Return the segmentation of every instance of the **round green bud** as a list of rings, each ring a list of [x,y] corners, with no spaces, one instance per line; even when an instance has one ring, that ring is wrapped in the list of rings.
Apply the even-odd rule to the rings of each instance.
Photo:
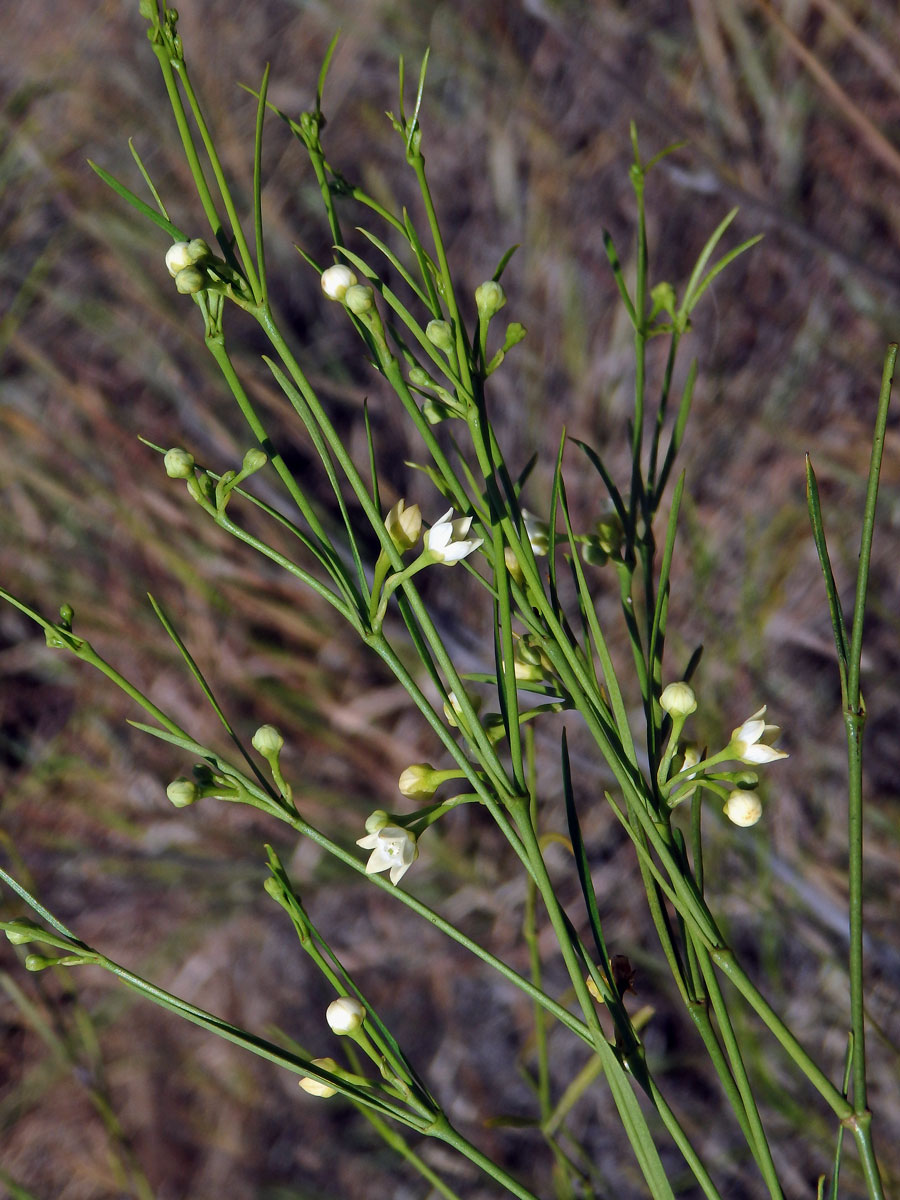
[[[169,800],[175,807],[180,808],[185,807],[195,802],[198,798],[199,792],[196,784],[187,778],[181,777],[171,782],[166,789],[166,793]]]
[[[454,346],[453,331],[449,321],[434,319],[427,324],[425,334],[428,340],[439,349],[447,353],[453,352]]]
[[[429,375],[423,368],[416,366],[409,370],[408,376],[410,383],[418,387],[429,387],[433,386],[433,381]]]
[[[168,450],[164,457],[164,464],[167,475],[171,478],[190,478],[193,474],[195,461],[193,455],[178,446]]]
[[[242,473],[248,474],[260,470],[268,461],[268,457],[266,453],[259,448],[251,448],[245,453],[242,464]]]
[[[384,810],[375,810],[366,818],[365,825],[366,832],[369,834],[377,833],[391,823],[389,816]]]
[[[178,272],[175,278],[176,289],[182,294],[195,294],[205,289],[207,282],[204,272],[194,266],[188,266]]]
[[[210,248],[203,238],[195,238],[187,243],[187,248],[185,253],[188,260],[186,265],[195,266],[205,262],[211,258],[212,254]]]
[[[480,319],[488,321],[505,305],[506,299],[504,291],[500,284],[495,281],[491,280],[480,284],[475,292],[476,305]]]
[[[26,970],[33,972],[37,972],[57,964],[57,959],[34,954],[29,954],[25,959],[24,963]]]
[[[351,312],[358,316],[362,316],[374,310],[374,292],[372,288],[364,285],[354,284],[346,289],[344,296],[344,302]]]
[[[343,301],[347,290],[357,283],[357,277],[350,268],[342,264],[336,264],[324,270],[321,276],[321,284],[324,294],[330,299],[336,301]]]
[[[354,997],[346,996],[340,997],[329,1004],[326,1013],[326,1019],[333,1032],[339,1035],[349,1035],[355,1033],[362,1025],[366,1016],[366,1010],[359,1000]]]
[[[430,800],[439,784],[434,779],[435,770],[429,763],[418,763],[408,766],[401,774],[398,781],[398,790],[406,797],[417,800]]]
[[[278,754],[284,746],[284,739],[278,728],[267,724],[258,728],[252,739],[252,746],[264,757],[271,757]]]

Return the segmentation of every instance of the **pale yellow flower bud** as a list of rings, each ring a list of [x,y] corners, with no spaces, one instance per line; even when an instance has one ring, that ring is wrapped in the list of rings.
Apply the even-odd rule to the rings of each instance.
[[[429,800],[434,795],[437,785],[434,779],[435,770],[429,763],[419,763],[408,766],[401,774],[398,781],[398,790],[406,797],[417,800]]]
[[[313,1078],[305,1076],[299,1080],[299,1087],[312,1096],[326,1098],[333,1096],[338,1089],[334,1086]],[[337,1071],[338,1065],[334,1059],[329,1057],[323,1057],[311,1060],[312,1065],[330,1073]]]
[[[673,682],[664,689],[660,697],[660,707],[671,716],[684,718],[696,711],[697,705],[695,694],[689,685],[683,682]]]
[[[737,789],[730,794],[723,808],[724,814],[735,824],[741,827],[751,827],[759,821],[762,815],[762,805],[756,792]]]
[[[404,499],[400,499],[389,511],[385,520],[385,527],[395,546],[401,554],[415,546],[421,536],[422,524],[421,512],[417,503],[407,507]]]
[[[345,996],[340,997],[329,1004],[326,1013],[326,1019],[333,1032],[339,1035],[348,1035],[356,1032],[362,1025],[366,1016],[366,1010],[356,997]]]
[[[342,302],[348,289],[357,283],[357,278],[353,271],[345,265],[339,263],[324,270],[321,276],[321,285],[324,293],[329,299]]]

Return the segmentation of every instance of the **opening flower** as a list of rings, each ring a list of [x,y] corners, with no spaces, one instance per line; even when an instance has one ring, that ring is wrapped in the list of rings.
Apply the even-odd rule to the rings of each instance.
[[[732,732],[728,752],[733,758],[747,764],[760,764],[767,763],[788,757],[787,753],[773,748],[770,742],[779,735],[779,726],[765,724],[763,718],[766,711],[765,705]]]
[[[452,519],[453,509],[451,507],[424,535],[424,546],[433,561],[450,566],[471,554],[482,545],[484,539],[467,537],[472,521],[472,516]]]
[[[389,870],[391,883],[396,885],[418,856],[418,849],[415,836],[407,830],[395,825],[386,825],[356,842],[358,846],[372,851],[365,869],[367,875]]]
[[[398,551],[402,553],[416,545],[421,534],[422,522],[421,513],[417,503],[407,507],[405,499],[400,499],[390,510],[385,519],[385,526],[387,531]]]

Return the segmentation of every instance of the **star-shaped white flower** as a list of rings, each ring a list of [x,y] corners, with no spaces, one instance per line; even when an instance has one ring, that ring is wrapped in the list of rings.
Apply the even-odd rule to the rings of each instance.
[[[747,764],[762,764],[788,757],[787,753],[774,748],[768,743],[778,735],[780,727],[766,724],[763,719],[766,709],[765,705],[732,732],[729,750],[735,759]]]
[[[472,521],[472,516],[452,519],[453,509],[451,508],[424,534],[424,543],[425,549],[434,561],[450,566],[466,557],[482,545],[484,539],[467,537]]]
[[[387,825],[359,840],[355,844],[372,851],[365,868],[367,875],[389,870],[391,883],[396,885],[418,856],[418,849],[415,836],[404,828],[392,825]]]

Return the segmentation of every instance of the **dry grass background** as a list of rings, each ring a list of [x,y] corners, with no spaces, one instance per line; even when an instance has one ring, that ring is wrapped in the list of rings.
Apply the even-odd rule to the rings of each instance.
[[[415,203],[385,111],[395,103],[395,59],[433,49],[423,124],[431,179],[459,277],[473,290],[512,241],[523,244],[508,273],[509,312],[530,334],[497,381],[495,414],[513,463],[542,450],[527,502],[541,509],[561,424],[621,465],[629,397],[629,342],[601,245],[604,226],[628,259],[633,222],[627,179],[629,119],[649,152],[683,138],[689,145],[658,171],[647,195],[655,278],[682,281],[711,227],[738,204],[737,238],[765,231],[764,243],[727,272],[701,313],[690,350],[700,357],[700,381],[686,456],[689,491],[671,619],[671,671],[702,641],[701,731],[713,741],[766,701],[793,757],[771,773],[765,821],[749,835],[709,822],[711,884],[737,943],[769,993],[836,1075],[847,1021],[842,729],[827,614],[804,506],[803,451],[810,450],[819,475],[839,582],[848,590],[883,348],[900,333],[900,20],[892,3],[828,0],[611,3],[183,2],[182,33],[233,179],[247,180],[253,109],[235,82],[255,83],[271,59],[273,101],[293,114],[310,105],[319,63],[336,26],[344,31],[325,94],[330,158],[377,195]],[[271,719],[288,733],[287,765],[307,818],[349,842],[372,807],[394,805],[398,771],[435,749],[395,685],[363,657],[326,612],[203,521],[136,438],[186,445],[202,460],[231,466],[248,444],[164,270],[160,237],[138,225],[85,166],[85,157],[134,179],[126,141],[132,134],[179,224],[198,224],[136,4],[37,1],[7,14],[0,56],[0,580],[47,613],[71,602],[79,630],[201,738],[219,736],[146,604],[148,589],[161,599],[242,731]],[[170,809],[163,787],[188,764],[128,730],[121,700],[99,679],[52,654],[14,612],[0,609],[0,835],[7,858],[34,878],[41,897],[88,941],[192,1001],[260,1031],[276,1023],[316,1053],[328,1053],[320,1016],[327,998],[262,889],[262,841],[275,841],[299,883],[309,908],[464,1130],[548,1195],[549,1159],[536,1132],[486,1125],[490,1117],[534,1111],[516,1062],[529,1060],[529,1013],[519,997],[393,903],[250,812]],[[0,1193],[72,1200],[141,1195],[136,1162],[159,1199],[426,1196],[353,1112],[300,1098],[293,1080],[121,994],[90,972],[27,978],[10,946],[0,950]],[[900,556],[900,441],[896,416],[889,429],[867,638],[869,979],[876,1134],[892,1195],[900,1191],[898,844],[898,560]],[[361,448],[361,400],[368,395],[386,471],[434,517],[436,498],[396,470],[415,450],[291,244],[327,253],[314,184],[294,146],[273,122],[266,151],[270,270],[306,363],[353,446]],[[578,778],[608,940],[638,966],[638,1001],[656,1007],[647,1045],[731,1200],[761,1196],[659,965],[627,846],[599,802],[603,774],[581,745]],[[408,885],[522,969],[521,891],[493,834],[461,812],[430,837]],[[789,1196],[812,1196],[835,1130],[750,1021],[740,1032],[759,1079]],[[600,1087],[574,1111],[573,1127],[602,1168],[601,1195],[643,1195]],[[432,598],[471,666],[484,666],[483,619],[446,591]],[[597,512],[597,481],[573,452],[566,468],[571,502],[585,525]],[[283,418],[250,332],[240,357],[275,428]],[[428,1146],[423,1152],[467,1198],[494,1194],[480,1179]],[[562,827],[553,763],[554,729],[541,748],[548,826]],[[579,1068],[579,1050],[561,1035],[552,1044],[559,1082]],[[615,586],[601,584],[601,612],[613,628]],[[678,1196],[694,1194],[671,1159]],[[851,1169],[841,1196],[863,1195]],[[549,990],[564,985],[551,960]]]

